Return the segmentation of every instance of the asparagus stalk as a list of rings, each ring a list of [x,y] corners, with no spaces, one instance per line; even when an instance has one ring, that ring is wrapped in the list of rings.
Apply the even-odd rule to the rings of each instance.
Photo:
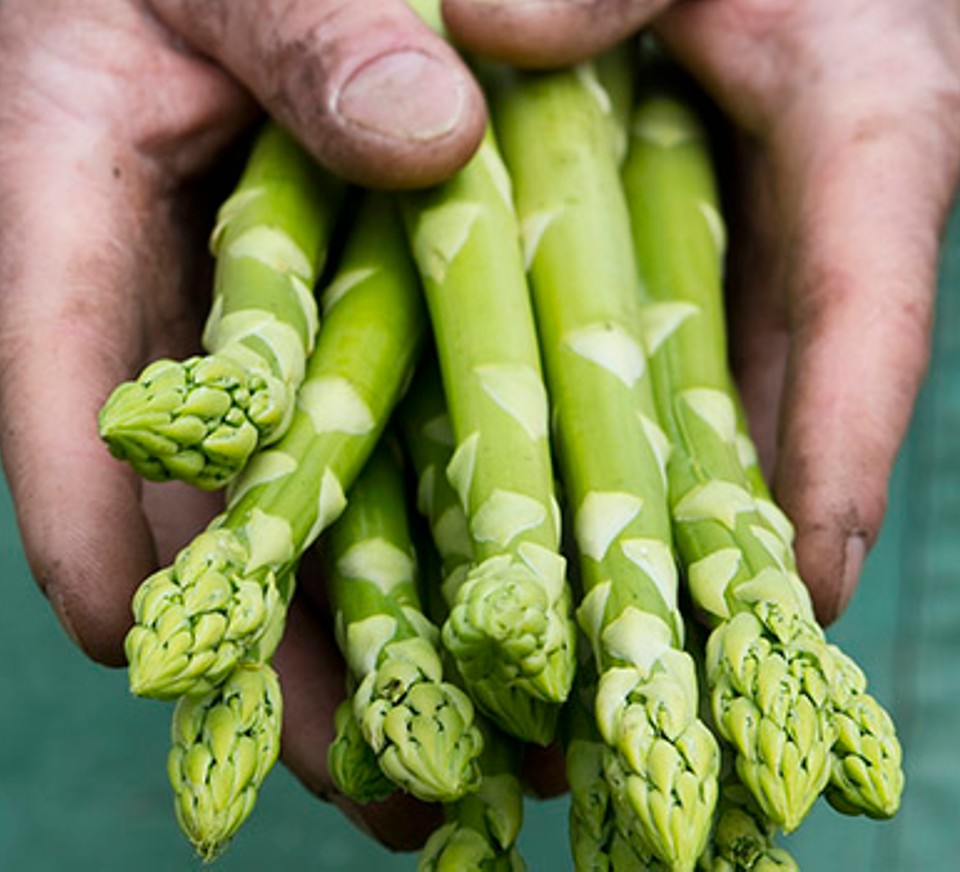
[[[421,852],[418,863],[418,872],[459,872],[467,869],[479,872],[522,872],[526,868],[516,844],[523,818],[523,791],[517,774],[520,766],[520,749],[517,743],[488,726],[484,731],[483,751],[479,759],[481,778],[477,789],[445,807],[446,822],[431,835]]]
[[[168,758],[168,774],[174,792],[177,821],[201,858],[210,861],[221,853],[254,808],[259,788],[278,757],[282,716],[282,699],[276,675],[267,663],[245,663],[238,666],[221,686],[203,695],[181,698],[174,711],[172,726],[172,745]]]
[[[759,808],[749,791],[734,774],[721,779],[716,819],[707,851],[700,858],[697,868],[705,872],[796,872],[798,867],[787,851],[774,844],[776,829]]]
[[[474,157],[452,180],[433,189],[406,195],[403,201],[409,240],[421,275],[437,349],[456,447],[447,471],[463,505],[475,561],[456,590],[450,615],[443,627],[443,641],[456,660],[463,679],[479,703],[514,687],[549,703],[563,702],[572,683],[574,630],[565,561],[559,550],[559,522],[547,429],[547,407],[534,322],[526,284],[508,178],[490,130]]]
[[[562,721],[566,771],[570,794],[568,834],[575,872],[630,872],[637,869],[648,869],[650,858],[638,855],[629,837],[618,824],[618,810],[604,764],[610,759],[610,749],[598,729],[594,713],[596,694],[596,671],[589,648],[582,645],[573,690],[564,708]],[[626,807],[621,807],[628,821],[632,815]]]
[[[363,736],[373,750],[384,773],[401,788],[423,800],[452,802],[477,787],[479,780],[478,760],[483,744],[470,699],[458,686],[443,680],[438,630],[423,613],[416,585],[417,562],[406,517],[407,508],[401,467],[384,446],[373,453],[350,492],[350,501],[343,515],[326,536],[329,567],[328,593],[335,618],[338,642],[357,688],[353,696],[354,714]]]
[[[834,663],[834,673],[828,689],[837,736],[830,753],[831,767],[830,780],[824,795],[837,810],[850,815],[864,814],[875,819],[890,819],[898,810],[905,780],[902,768],[902,751],[892,718],[868,692],[866,678],[855,662],[836,646],[830,645]],[[792,525],[773,500],[758,462],[757,454],[749,435],[744,414],[738,403],[738,450],[751,490],[770,529],[770,534],[780,538],[779,546],[791,571],[795,571],[792,548],[793,534]],[[731,387],[731,395],[737,400],[736,391]]]
[[[790,529],[777,536],[775,514],[750,491],[756,474],[746,472],[737,447],[737,409],[727,365],[722,305],[723,228],[705,132],[692,106],[655,71],[651,74],[633,119],[631,148],[623,171],[646,305],[641,316],[662,421],[673,447],[667,471],[675,540],[694,605],[714,626],[707,643],[706,671],[717,729],[736,749],[736,770],[766,816],[788,832],[797,826],[830,778],[833,747],[838,735],[831,697],[836,693],[839,664],[815,620],[809,597],[790,556]]]
[[[441,592],[443,620],[456,601],[456,593],[473,561],[473,549],[464,512],[456,492],[445,474],[454,449],[453,437],[439,373],[435,360],[431,357],[421,361],[403,405],[401,418],[406,448],[418,480],[417,507],[429,526],[432,541],[440,558],[442,579]],[[474,699],[490,720],[509,735],[544,746],[553,740],[557,726],[558,706],[528,695],[516,687],[495,688],[491,683],[480,683],[473,688]]]
[[[355,715],[352,694],[337,707],[335,714],[335,736],[328,750],[327,762],[333,784],[343,795],[360,803],[374,802],[386,799],[397,790],[396,784],[387,777],[380,766],[376,753],[366,740]]]
[[[118,386],[99,413],[100,432],[114,456],[128,461],[144,478],[162,481],[176,477],[209,491],[223,486],[241,470],[257,447],[278,440],[292,420],[295,392],[304,377],[306,357],[313,351],[319,321],[313,288],[326,260],[327,247],[342,197],[343,185],[318,168],[312,158],[281,128],[269,122],[259,132],[244,171],[232,195],[222,204],[210,244],[215,257],[214,298],[202,338],[206,354],[179,361],[164,358],[148,365],[136,380]]]
[[[678,606],[678,582],[662,459],[664,440],[646,371],[646,357],[638,335],[637,274],[616,151],[609,135],[612,102],[590,64],[570,71],[504,77],[493,90],[493,119],[514,184],[545,365],[565,498],[570,502],[584,595],[576,617],[591,646],[598,676],[595,710],[598,727],[613,757],[604,763],[617,802],[635,819],[627,830],[637,840],[635,849],[674,870],[692,870],[708,836],[716,796],[719,750],[713,735],[697,715],[698,690],[694,660],[683,650],[684,625]]]
[[[522,787],[517,775],[521,754],[515,735],[520,734],[544,745],[553,737],[557,708],[514,691],[515,709],[497,713],[498,719],[513,728],[509,734],[478,717],[484,736],[484,750],[479,760],[481,780],[478,790],[445,808],[446,823],[431,836],[420,855],[419,867],[422,871],[473,868],[496,872],[515,872],[525,867],[516,843],[522,823],[523,809]],[[427,523],[429,534],[419,553],[433,557],[434,574],[425,573],[425,599],[430,605],[430,615],[435,622],[442,623],[449,612],[440,580],[448,575],[467,571],[473,556],[464,514],[454,490],[443,473],[454,448],[438,370],[433,359],[422,360],[399,415],[405,444],[417,481],[417,509]],[[510,696],[505,695],[492,699],[494,708]]]
[[[298,557],[342,511],[346,502],[344,495],[375,446],[389,416],[409,378],[426,326],[421,294],[392,202],[373,196],[363,207],[336,275],[324,294],[326,323],[310,361],[290,428],[281,440],[258,454],[235,481],[225,511],[177,556],[173,564],[144,580],[133,599],[134,625],[125,640],[131,690],[138,695],[166,698],[205,691],[219,684],[242,659],[268,657],[280,635]]]

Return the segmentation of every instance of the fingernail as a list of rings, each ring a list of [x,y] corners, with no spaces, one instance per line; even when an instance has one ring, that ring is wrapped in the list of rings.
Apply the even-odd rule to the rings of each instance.
[[[44,593],[48,600],[64,631],[71,641],[81,648],[83,648],[83,643],[72,622],[69,616],[65,601],[59,589],[55,584],[48,583],[42,586]]]
[[[403,51],[376,58],[360,67],[340,90],[334,110],[350,124],[383,136],[410,141],[428,141],[442,137],[456,126],[463,113],[466,100],[466,86],[461,76],[446,63],[419,51]]]
[[[840,601],[838,605],[838,613],[846,607],[859,581],[866,555],[866,546],[864,536],[855,534],[848,537],[845,544],[842,586],[840,593]]]

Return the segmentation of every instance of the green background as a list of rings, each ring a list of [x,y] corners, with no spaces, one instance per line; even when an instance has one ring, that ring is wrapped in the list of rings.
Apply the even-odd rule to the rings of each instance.
[[[895,716],[904,746],[908,783],[901,812],[891,823],[840,817],[821,802],[796,834],[786,841],[802,869],[820,872],[911,872],[955,869],[960,846],[960,534],[960,208],[953,216],[943,257],[933,364],[894,476],[888,517],[851,608],[830,633],[867,671],[873,692]],[[169,707],[129,698],[123,673],[102,669],[86,661],[65,638],[30,578],[20,548],[7,491],[0,488],[0,788],[0,869],[4,872],[58,872],[64,868],[153,872],[199,868],[174,822],[165,772]],[[336,811],[312,799],[280,765],[267,780],[254,813],[216,869],[231,872],[271,868],[287,870],[414,870],[415,856],[390,854],[354,830]],[[529,802],[522,846],[531,872],[570,870],[566,843],[566,801]]]

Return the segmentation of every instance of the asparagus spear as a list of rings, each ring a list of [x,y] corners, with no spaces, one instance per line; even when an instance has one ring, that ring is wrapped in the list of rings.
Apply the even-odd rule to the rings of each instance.
[[[222,204],[210,245],[215,256],[214,297],[202,340],[208,354],[181,361],[162,359],[149,364],[136,380],[118,386],[99,413],[100,432],[114,456],[128,461],[145,478],[162,481],[177,477],[209,491],[223,486],[237,474],[258,446],[278,440],[292,420],[295,393],[303,378],[307,356],[313,351],[319,318],[312,290],[326,259],[327,247],[342,196],[343,185],[318,168],[312,158],[280,127],[269,122],[259,132],[244,171],[232,195]]]
[[[796,872],[798,867],[787,851],[774,844],[775,828],[759,808],[749,791],[732,773],[721,780],[716,819],[708,849],[700,858],[698,869],[708,872]]]
[[[397,790],[397,785],[386,776],[380,766],[376,753],[366,740],[355,715],[352,693],[337,708],[335,714],[335,736],[328,750],[327,761],[332,782],[343,795],[360,803],[368,803],[386,799]]]
[[[445,616],[456,601],[456,593],[473,561],[473,550],[462,505],[445,472],[454,449],[453,437],[437,364],[431,355],[421,361],[401,411],[406,448],[418,480],[417,508],[428,523],[432,540],[441,561],[440,573],[445,580],[441,587],[443,606],[436,609]],[[477,704],[497,726],[509,735],[544,746],[551,742],[555,734],[558,712],[557,706],[531,696],[514,687],[495,688],[492,684],[480,683],[472,689]]]
[[[429,191],[405,195],[403,202],[409,239],[422,279],[441,368],[456,448],[447,471],[463,505],[476,562],[462,580],[443,630],[443,641],[457,661],[459,672],[478,702],[515,687],[545,702],[560,703],[566,697],[572,680],[574,627],[564,559],[559,551],[559,512],[553,489],[553,474],[547,430],[547,408],[535,329],[521,257],[507,175],[490,130],[475,156],[452,180]]]
[[[591,64],[573,70],[503,77],[493,91],[493,119],[512,178],[524,240],[551,401],[564,495],[571,505],[584,596],[576,617],[591,645],[598,677],[595,710],[599,729],[614,758],[604,763],[616,799],[635,819],[628,831],[637,838],[636,850],[675,870],[692,870],[709,832],[720,760],[716,740],[697,715],[698,690],[694,660],[683,650],[683,623],[677,603],[678,583],[662,462],[663,442],[637,328],[636,268],[617,156],[609,135],[611,102]]]
[[[221,686],[203,695],[181,698],[174,711],[172,726],[172,745],[168,758],[168,775],[174,791],[177,821],[201,858],[210,861],[221,853],[254,808],[259,788],[278,757],[282,716],[282,699],[276,675],[267,663],[245,663],[238,666]]]
[[[516,844],[522,822],[523,791],[517,774],[520,764],[520,748],[516,742],[487,726],[484,730],[483,751],[479,760],[481,776],[478,788],[445,807],[446,822],[431,835],[421,852],[418,863],[418,872],[459,872],[467,869],[479,872],[522,872],[526,868]]]
[[[892,718],[868,691],[866,678],[855,662],[836,646],[830,645],[834,668],[829,688],[833,719],[838,734],[830,753],[831,774],[824,796],[837,810],[850,815],[863,814],[876,819],[891,818],[898,810],[905,780],[902,768],[902,751]],[[779,547],[791,571],[795,571],[792,548],[793,532],[792,525],[773,500],[758,462],[757,454],[750,439],[743,412],[738,403],[738,453],[744,466],[750,488],[770,529],[769,535],[780,538]],[[736,391],[731,387],[731,395],[736,399]]]
[[[470,699],[460,688],[443,679],[438,630],[423,613],[416,585],[417,562],[406,518],[406,502],[401,467],[384,446],[374,452],[350,492],[350,501],[343,515],[325,537],[329,565],[328,592],[335,619],[338,642],[357,688],[353,695],[354,714],[363,736],[376,755],[383,772],[401,788],[425,801],[454,801],[477,787],[479,780],[478,760],[483,744]]]
[[[258,454],[234,482],[225,512],[178,555],[173,564],[144,580],[133,600],[135,624],[126,639],[130,686],[135,694],[165,698],[204,691],[219,684],[241,659],[268,657],[282,630],[286,604],[292,592],[293,569],[301,554],[343,510],[347,490],[374,447],[410,375],[426,326],[421,295],[392,202],[372,196],[361,212],[337,274],[325,293],[326,323],[302,384],[292,425],[281,440]]]
[[[573,690],[564,708],[561,731],[564,745],[566,773],[570,794],[568,834],[575,872],[629,872],[650,867],[651,859],[637,853],[630,837],[618,823],[618,810],[628,821],[633,815],[626,806],[617,807],[604,763],[610,760],[610,749],[598,729],[594,713],[596,694],[596,672],[591,653],[586,645],[581,650]]]
[[[737,432],[737,407],[727,366],[722,305],[723,228],[704,129],[691,105],[668,87],[659,72],[649,78],[647,92],[636,110],[631,147],[624,170],[643,289],[648,303],[641,315],[662,422],[673,445],[668,474],[675,540],[694,604],[714,627],[707,644],[707,672],[717,729],[737,749],[736,770],[765,814],[787,831],[794,830],[831,777],[839,733],[838,711],[854,682],[847,679],[850,662],[827,644],[791,555],[791,531],[768,499],[755,497],[756,474]]]
[[[431,836],[420,855],[419,867],[422,871],[473,868],[494,872],[516,872],[525,868],[516,843],[522,823],[523,809],[522,787],[517,775],[521,753],[515,737],[518,733],[544,745],[553,737],[557,708],[515,691],[516,708],[498,713],[498,718],[513,728],[508,735],[479,716],[478,723],[484,733],[484,750],[479,760],[481,779],[478,790],[445,808],[446,823]],[[433,359],[422,360],[401,410],[400,419],[406,448],[417,480],[417,508],[429,527],[428,541],[419,552],[433,558],[434,575],[425,573],[425,601],[429,603],[432,620],[441,624],[449,613],[440,578],[467,570],[473,556],[464,514],[454,490],[443,473],[453,449],[451,432],[438,371]],[[491,700],[494,707],[511,697],[502,695]]]

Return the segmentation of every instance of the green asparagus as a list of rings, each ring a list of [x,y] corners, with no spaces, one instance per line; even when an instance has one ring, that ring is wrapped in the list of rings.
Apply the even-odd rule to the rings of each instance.
[[[591,64],[573,70],[505,77],[493,89],[493,120],[514,185],[546,371],[564,494],[570,505],[584,595],[576,617],[592,647],[598,676],[595,708],[599,730],[615,758],[604,763],[621,805],[635,817],[636,849],[674,870],[691,870],[706,841],[715,801],[719,753],[716,740],[697,715],[698,689],[694,662],[685,651],[663,464],[663,440],[646,368],[646,357],[637,333],[639,308],[630,221],[609,128],[612,102]]]
[[[473,561],[473,550],[462,505],[445,472],[455,447],[438,368],[433,358],[425,356],[419,366],[401,411],[406,448],[418,480],[417,508],[428,524],[432,540],[441,562],[440,573],[444,581],[441,586],[443,619],[456,600],[456,593]],[[555,735],[559,707],[531,696],[514,687],[497,687],[481,682],[472,689],[475,700],[490,719],[509,735],[544,746],[549,744]]]
[[[446,822],[431,835],[421,852],[418,864],[419,872],[458,872],[469,869],[479,872],[522,872],[526,867],[516,844],[523,819],[523,790],[519,780],[520,748],[514,740],[489,727],[484,730],[484,750],[479,759],[480,781],[478,788],[445,808]]]
[[[293,416],[295,393],[304,377],[306,357],[313,351],[319,323],[313,288],[322,269],[344,186],[319,168],[313,159],[278,126],[267,122],[258,135],[237,188],[221,207],[210,245],[215,256],[214,297],[202,340],[208,354],[181,361],[162,359],[149,364],[136,380],[120,385],[107,400],[99,416],[100,432],[114,455],[129,462],[143,477],[153,480],[181,479],[209,491],[223,486],[240,471],[257,447],[278,440]]]
[[[483,744],[470,699],[458,686],[443,680],[438,630],[423,613],[416,585],[417,561],[408,529],[402,468],[384,446],[374,452],[352,488],[347,509],[325,536],[325,551],[329,568],[327,589],[335,620],[337,639],[357,688],[353,695],[354,716],[366,741],[374,751],[383,772],[400,787],[422,800],[452,802],[479,785],[478,760]]]
[[[337,708],[335,714],[335,736],[328,750],[327,761],[331,779],[337,790],[345,796],[361,804],[384,800],[398,790],[397,785],[384,774],[376,754],[363,735],[354,712],[353,698],[351,693]]]
[[[475,156],[453,179],[433,189],[406,195],[403,201],[409,239],[423,283],[438,353],[456,448],[446,471],[461,500],[476,561],[462,579],[443,629],[443,641],[455,658],[463,680],[483,708],[485,699],[516,688],[546,702],[560,704],[569,692],[573,670],[574,630],[565,561],[559,550],[560,524],[547,430],[547,402],[541,374],[537,338],[526,284],[508,177],[490,130]]]
[[[672,444],[668,475],[675,542],[694,605],[714,626],[707,643],[707,672],[717,729],[737,750],[736,770],[765,814],[787,832],[795,828],[838,768],[837,756],[850,757],[850,771],[864,770],[838,745],[840,697],[848,696],[850,661],[829,645],[815,620],[808,592],[796,572],[790,526],[766,495],[756,496],[757,472],[746,436],[738,427],[738,407],[727,365],[722,304],[722,264],[725,242],[706,134],[691,104],[654,72],[634,117],[631,147],[624,170],[645,304],[641,317],[662,422]],[[893,749],[884,763],[899,759]]]
[[[282,699],[276,675],[267,663],[245,663],[238,666],[220,687],[204,695],[181,698],[173,712],[172,746],[168,759],[168,774],[174,792],[177,821],[203,860],[212,860],[224,849],[253,809],[259,788],[278,757],[282,716]]]
[[[226,510],[167,567],[143,581],[133,600],[135,624],[125,640],[131,690],[138,695],[166,698],[205,691],[219,684],[241,659],[266,658],[279,638],[299,556],[344,509],[346,491],[372,451],[412,371],[427,324],[420,291],[392,202],[372,195],[361,212],[336,275],[325,291],[326,323],[310,361],[290,428],[281,440],[256,455],[233,484]]]
[[[481,780],[478,790],[445,808],[446,823],[431,836],[420,855],[420,871],[473,868],[494,872],[520,872],[525,866],[516,843],[522,823],[523,793],[518,774],[521,754],[516,734],[543,745],[553,737],[557,708],[514,691],[515,708],[504,712],[502,718],[514,728],[508,733],[497,728],[480,716],[477,721],[484,735],[484,750],[479,761]],[[454,447],[436,361],[429,357],[421,362],[399,416],[405,447],[417,481],[416,508],[426,522],[423,538],[427,540],[418,550],[434,572],[424,571],[424,597],[431,619],[440,625],[449,613],[441,579],[467,569],[473,557],[464,514],[454,490],[443,473]],[[460,680],[451,657],[447,657],[455,680]],[[503,695],[492,700],[495,707],[509,696]]]
[[[829,688],[833,721],[837,731],[837,738],[831,748],[831,773],[825,796],[836,809],[846,814],[862,814],[879,819],[891,818],[898,810],[905,780],[902,768],[902,751],[892,718],[868,692],[866,678],[855,662],[837,647],[831,645],[832,675]],[[747,430],[744,413],[738,408],[738,445],[751,490],[770,529],[770,535],[780,538],[779,546],[791,571],[795,571],[792,549],[793,533],[792,525],[772,499]]]

